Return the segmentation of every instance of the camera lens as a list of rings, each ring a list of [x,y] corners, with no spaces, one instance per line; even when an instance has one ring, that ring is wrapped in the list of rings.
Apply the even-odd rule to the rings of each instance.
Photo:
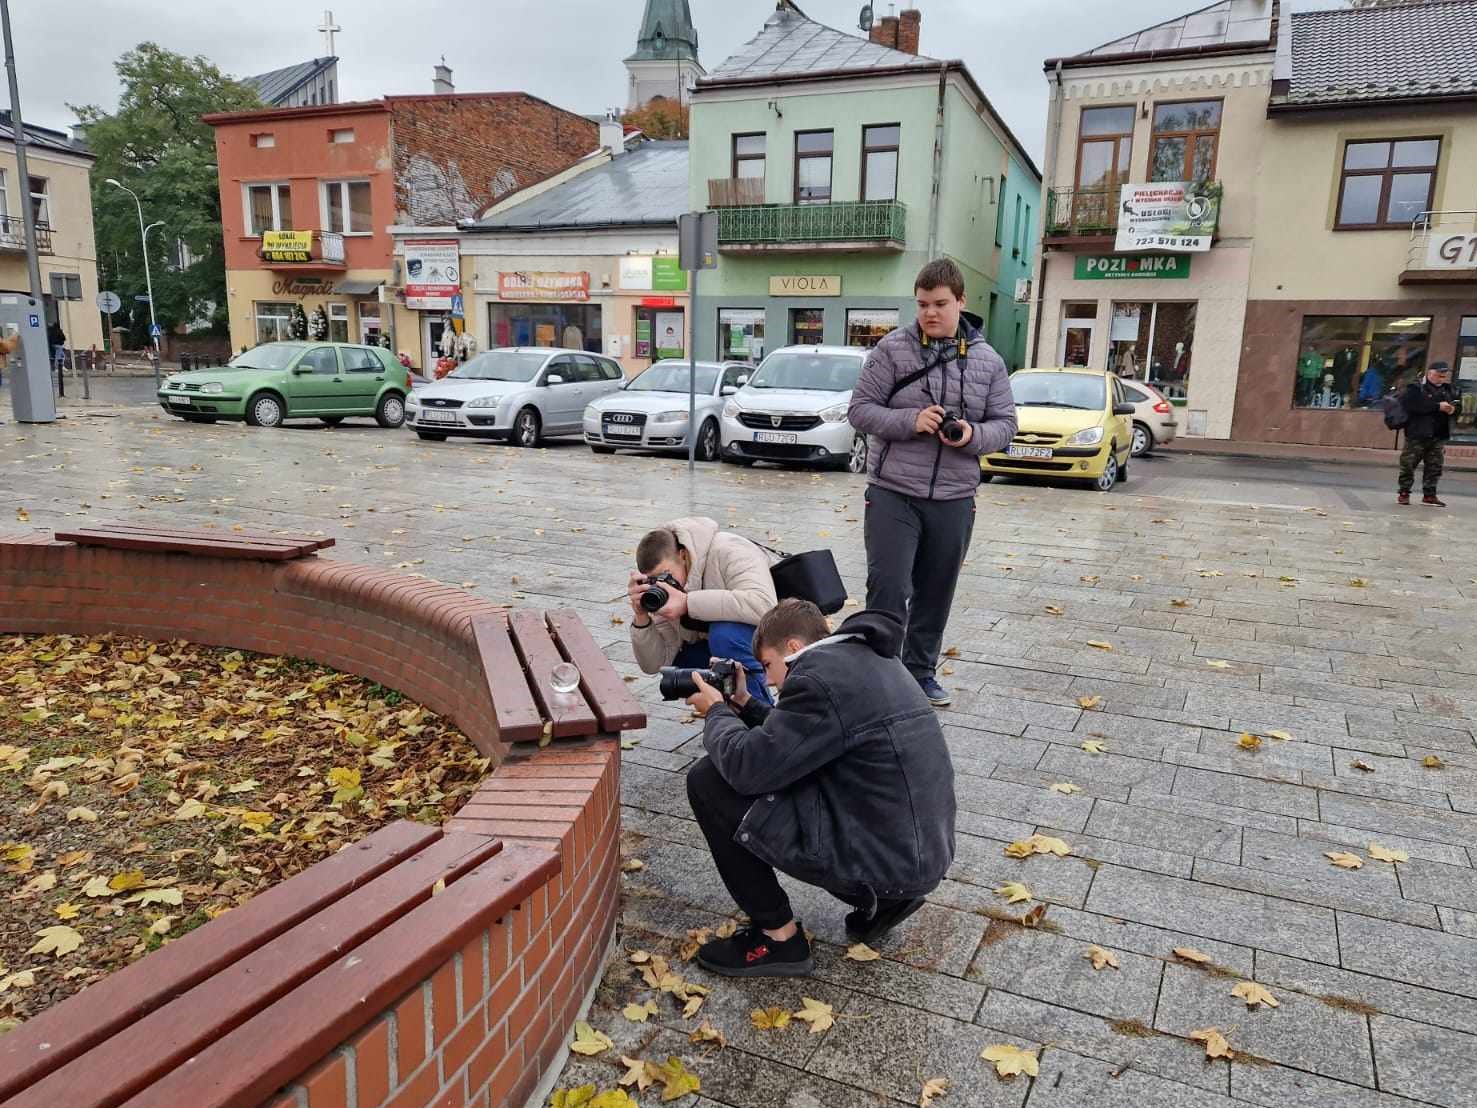
[[[695,671],[678,667],[663,667],[660,671],[659,691],[663,700],[670,701],[684,699],[695,694],[698,690],[692,676]]]
[[[649,613],[655,613],[665,606],[671,597],[669,593],[662,585],[651,585],[642,595],[640,599],[640,605],[643,610]]]

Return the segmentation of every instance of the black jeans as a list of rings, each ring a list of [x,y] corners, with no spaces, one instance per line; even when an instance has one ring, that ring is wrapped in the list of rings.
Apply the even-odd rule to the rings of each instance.
[[[784,926],[794,917],[787,895],[779,883],[774,869],[742,846],[734,837],[744,816],[757,797],[740,795],[724,779],[710,758],[704,757],[688,770],[687,790],[691,808],[706,838],[716,866],[730,895],[741,910],[759,927],[773,930]]]
[[[875,486],[867,487],[864,532],[868,566],[867,607],[893,612],[906,626],[901,659],[914,678],[931,677],[937,668],[941,645],[961,569],[971,541],[975,517],[975,498],[944,501],[909,496]]]

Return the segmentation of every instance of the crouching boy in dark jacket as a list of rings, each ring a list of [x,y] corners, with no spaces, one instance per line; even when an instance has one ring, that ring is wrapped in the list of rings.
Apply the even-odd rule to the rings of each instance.
[[[765,614],[754,635],[754,652],[780,697],[772,709],[749,697],[742,684],[730,702],[698,678],[699,691],[688,703],[706,711],[703,758],[688,773],[689,800],[730,895],[751,920],[751,926],[702,947],[697,959],[712,972],[733,976],[801,976],[813,971],[812,950],[774,871],[825,889],[854,908],[845,919],[850,940],[873,943],[918,909],[947,872],[954,855],[955,800],[952,764],[940,725],[917,683],[898,658],[904,628],[893,614],[870,609],[851,616],[833,636],[820,610],[807,601],[785,600]]]

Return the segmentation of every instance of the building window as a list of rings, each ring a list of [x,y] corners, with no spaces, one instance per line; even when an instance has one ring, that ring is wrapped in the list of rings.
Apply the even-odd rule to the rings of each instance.
[[[795,204],[829,203],[832,195],[833,131],[796,132],[795,141]]]
[[[495,303],[489,305],[490,346],[560,347],[597,353],[603,353],[602,324],[602,309],[600,305],[568,303]]]
[[[1413,383],[1425,369],[1431,323],[1431,317],[1304,316],[1302,338],[1297,358],[1293,402],[1294,408],[1341,409],[1375,406],[1387,391]]]
[[[996,215],[994,241],[995,247],[1002,247],[1003,222],[1004,214],[1004,198],[1006,191],[1006,175],[1002,174],[997,189],[993,178],[985,178],[991,184],[992,200],[996,208]],[[981,181],[981,192],[985,181]]]
[[[1012,258],[1018,258],[1020,253],[1020,238],[1023,207],[1023,198],[1018,194],[1015,198],[1013,231],[1012,238]]]
[[[1150,180],[1156,182],[1201,182],[1214,180],[1215,175],[1223,102],[1216,100],[1159,104],[1155,106],[1150,171]]]
[[[1187,392],[1197,311],[1197,303],[1171,302],[1118,302],[1113,304],[1109,337],[1108,369],[1122,378],[1148,380],[1172,399],[1183,399]]]
[[[681,358],[685,356],[685,314],[683,309],[658,309],[638,307],[635,311],[635,356],[655,360]]]
[[[333,342],[345,343],[349,342],[349,306],[345,303],[329,303],[327,307],[328,327],[328,341]]]
[[[1461,396],[1454,422],[1453,438],[1471,442],[1477,435],[1477,316],[1465,316],[1460,319],[1459,335],[1455,359],[1452,364],[1455,371],[1454,385]]]
[[[40,226],[50,227],[49,211],[48,182],[47,178],[31,175],[29,179],[30,185],[30,199],[34,221]]]
[[[370,183],[366,181],[339,181],[323,183],[324,230],[346,234],[371,234],[372,228]]]
[[[246,186],[246,223],[249,235],[258,237],[268,230],[291,230],[294,226],[292,216],[290,185],[284,184],[256,184]]]
[[[824,309],[796,308],[790,310],[790,345],[822,345],[824,340]]]
[[[255,148],[263,149],[276,147],[275,137],[275,133],[257,133],[250,136],[251,145]]]
[[[863,309],[847,311],[847,345],[869,349],[875,347],[884,337],[899,327],[899,311],[895,309]]]
[[[1432,207],[1440,146],[1439,137],[1383,141],[1350,141],[1345,145],[1336,229],[1410,228],[1414,220]]]
[[[766,169],[766,136],[760,132],[756,134],[735,134],[732,138],[732,178],[738,180],[749,179],[763,181]]]
[[[8,171],[0,167],[0,220],[6,221],[8,231],[9,208],[8,185]]]
[[[897,197],[898,166],[900,143],[900,124],[866,126],[863,131],[862,199],[866,201],[894,201]]]
[[[256,340],[258,344],[292,339],[291,329],[295,305],[289,302],[257,302],[255,306]]]
[[[368,345],[379,345],[381,336],[384,332],[381,305],[376,302],[365,301],[358,304],[358,313],[360,321],[360,341]]]
[[[756,364],[764,357],[765,311],[761,309],[719,309],[718,315],[719,341],[718,345],[719,357],[721,361],[738,361]]]
[[[1129,178],[1135,108],[1130,106],[1083,109],[1080,122],[1076,190],[1071,206],[1071,225],[1078,230],[1115,227],[1120,188]]]
[[[330,130],[329,134],[330,142],[334,144],[350,144],[356,142],[354,128],[341,128]]]

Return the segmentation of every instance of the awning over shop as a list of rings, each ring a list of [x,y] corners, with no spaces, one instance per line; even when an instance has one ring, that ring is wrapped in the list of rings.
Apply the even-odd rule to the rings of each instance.
[[[365,296],[375,294],[383,284],[383,280],[347,280],[338,283],[335,287],[335,292],[340,295],[359,296]]]

